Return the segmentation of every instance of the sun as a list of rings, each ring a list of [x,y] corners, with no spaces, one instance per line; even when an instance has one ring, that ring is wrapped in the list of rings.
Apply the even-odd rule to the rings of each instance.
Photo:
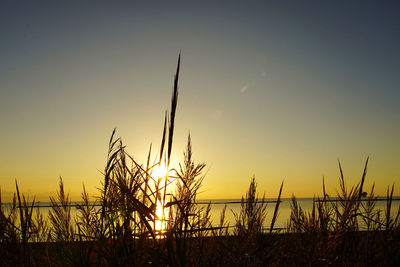
[[[168,177],[169,172],[164,162],[162,160],[162,162],[156,165],[152,168],[152,177],[155,179],[164,179]]]

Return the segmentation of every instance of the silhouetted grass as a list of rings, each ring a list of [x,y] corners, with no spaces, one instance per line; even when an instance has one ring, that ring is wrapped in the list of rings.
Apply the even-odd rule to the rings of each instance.
[[[111,135],[104,172],[104,176],[97,199],[92,202],[83,185],[82,200],[77,206],[77,215],[73,218],[71,214],[71,202],[64,189],[61,177],[56,198],[50,198],[51,206],[47,219],[35,208],[35,199],[30,202],[26,196],[21,194],[17,183],[13,201],[7,211],[0,209],[0,264],[7,266],[65,266],[125,266],[130,265],[181,266],[394,266],[400,262],[400,210],[392,211],[394,185],[388,189],[384,213],[374,208],[377,201],[373,185],[367,198],[363,200],[363,195],[368,163],[367,159],[360,182],[351,188],[346,187],[344,174],[339,161],[339,189],[335,198],[326,194],[324,179],[322,189],[323,196],[315,198],[311,210],[302,209],[293,195],[291,202],[291,214],[285,230],[274,229],[279,213],[283,183],[279,190],[273,214],[267,214],[265,198],[258,198],[256,179],[252,178],[246,195],[242,198],[240,211],[234,214],[236,222],[231,226],[225,221],[226,205],[222,211],[218,226],[213,226],[210,217],[211,205],[204,207],[196,203],[204,177],[203,171],[206,165],[194,163],[190,134],[182,162],[177,169],[170,168],[178,93],[178,83],[180,64],[179,56],[174,82],[170,112],[166,111],[159,155],[152,155],[151,145],[145,164],[140,164],[126,150],[121,138],[117,138],[115,128]],[[165,165],[168,171],[164,177],[156,177],[153,170]],[[161,216],[158,208],[162,205]]]

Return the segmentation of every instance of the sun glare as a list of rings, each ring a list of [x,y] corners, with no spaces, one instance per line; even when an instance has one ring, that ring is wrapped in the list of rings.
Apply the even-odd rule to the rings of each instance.
[[[160,200],[157,200],[156,205],[156,209],[155,214],[157,217],[155,221],[154,228],[157,234],[157,238],[162,238],[163,233],[166,231],[169,212],[168,208],[164,208],[165,205],[163,196]],[[168,183],[169,179],[169,172],[164,162],[160,163],[162,164],[157,165],[152,168],[152,177],[157,181],[158,181],[160,187],[164,187],[167,181]],[[162,195],[169,192],[170,188],[167,186],[168,191],[167,189],[166,191],[162,190],[161,191]]]
[[[164,179],[168,174],[169,173],[166,166],[164,162],[161,163],[153,167],[152,172],[152,174],[153,178],[158,179]]]

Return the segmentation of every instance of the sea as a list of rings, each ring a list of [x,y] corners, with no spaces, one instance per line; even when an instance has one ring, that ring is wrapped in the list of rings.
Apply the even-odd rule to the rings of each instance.
[[[220,222],[221,214],[226,204],[225,223],[232,227],[235,225],[235,215],[239,215],[241,208],[241,199],[204,199],[198,201],[199,208],[205,208],[210,202],[211,206],[210,219],[213,227],[219,226]],[[291,199],[287,198],[282,198],[279,207],[278,216],[273,229],[285,229],[287,227],[291,212]],[[264,223],[265,229],[270,227],[274,212],[276,203],[276,199],[268,199],[270,198],[264,200],[264,205],[266,205],[266,219]],[[297,198],[297,203],[304,211],[309,212],[312,210],[314,199],[312,198]],[[38,209],[41,214],[47,218],[50,209],[51,203],[47,202],[37,202],[35,205],[34,211],[35,213]],[[386,198],[381,197],[376,200],[375,210],[381,210],[381,218],[383,218],[386,204]],[[396,216],[400,206],[400,197],[394,197],[392,203],[392,216]],[[71,202],[71,217],[75,218],[78,212],[76,206],[77,202]],[[2,208],[6,215],[10,207],[10,203],[2,203]],[[333,198],[331,203],[336,200]]]
[[[239,214],[241,207],[241,199],[226,199],[220,200],[202,200],[201,203],[205,203],[209,202],[212,203],[211,208],[211,221],[214,226],[218,226],[219,224],[221,213],[225,205],[227,205],[225,216],[225,219],[231,227],[235,225],[235,214]],[[282,198],[279,206],[277,219],[274,226],[274,229],[283,230],[287,228],[291,213],[292,200],[289,198]],[[265,199],[266,209],[266,219],[264,223],[264,228],[268,229],[270,227],[276,204],[276,199],[271,199]],[[307,213],[312,211],[314,200],[314,198],[296,198],[298,206]],[[382,219],[386,205],[386,198],[377,198],[375,210],[380,210]],[[391,209],[392,216],[396,216],[397,213],[400,207],[400,198],[393,198]],[[338,199],[332,199],[328,203],[332,204]],[[205,204],[200,204],[204,206],[208,206]],[[367,203],[363,201],[364,204]]]

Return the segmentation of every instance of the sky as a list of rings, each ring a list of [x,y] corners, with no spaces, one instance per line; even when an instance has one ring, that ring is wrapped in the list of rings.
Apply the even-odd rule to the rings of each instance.
[[[284,179],[283,196],[311,197],[322,194],[322,176],[329,193],[335,194],[339,175],[338,158],[341,163],[349,187],[360,180],[365,161],[370,156],[366,185],[368,190],[374,182],[377,195],[385,195],[387,186],[396,183],[395,195],[399,195],[400,163],[400,20],[398,13],[400,6],[396,1],[99,1],[1,1],[0,7],[0,184],[3,201],[9,199],[15,189],[15,178],[22,193],[46,202],[55,192],[61,175],[72,198],[79,199],[83,183],[91,194],[97,194],[106,160],[108,140],[115,126],[131,155],[141,162],[145,160],[150,144],[157,148],[160,144],[165,110],[169,107],[178,54],[182,55],[174,144],[172,155],[175,162],[181,161],[189,131],[191,135],[195,162],[206,162],[205,177],[199,198],[238,198],[244,195],[252,177],[256,178],[259,193],[275,198]]]

